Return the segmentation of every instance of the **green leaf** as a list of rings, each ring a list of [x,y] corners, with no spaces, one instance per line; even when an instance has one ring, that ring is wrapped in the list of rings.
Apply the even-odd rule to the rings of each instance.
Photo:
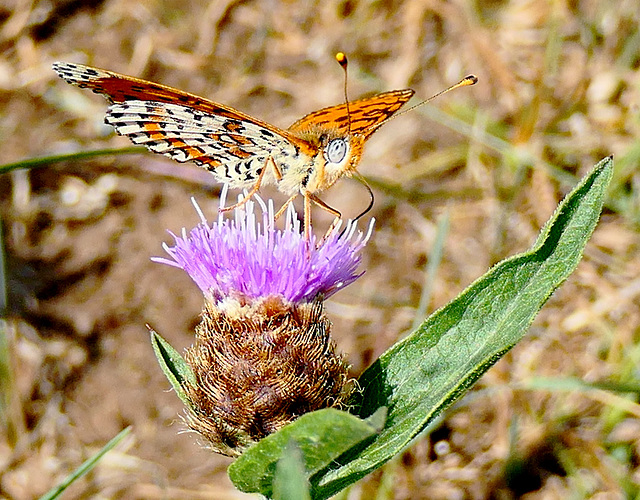
[[[8,164],[0,165],[0,174],[6,173],[18,169],[31,169],[49,166],[55,163],[71,161],[76,161],[96,157],[112,155],[129,154],[139,154],[143,153],[147,150],[140,146],[131,146],[123,148],[111,148],[89,151],[81,151],[73,153],[52,155],[41,157],[31,158]]]
[[[187,383],[193,386],[197,383],[196,378],[190,367],[176,350],[149,325],[146,325],[150,332],[153,349],[162,370],[174,389],[178,396],[187,407],[191,408],[191,403],[184,390],[183,387]]]
[[[42,500],[51,500],[57,498],[70,485],[79,478],[91,470],[104,455],[118,444],[124,437],[130,433],[132,427],[127,427],[110,440],[97,454],[87,460],[71,474],[59,485],[48,492],[39,499]]]
[[[276,466],[276,471],[273,482],[273,496],[274,500],[311,500],[309,489],[309,482],[306,475],[302,453],[297,445],[295,441],[290,441],[287,445],[281,457]]]
[[[585,246],[598,221],[606,190],[612,176],[613,160],[608,158],[600,162],[563,201],[545,226],[531,250],[503,261],[470,286],[452,302],[429,317],[413,334],[396,344],[379,358],[358,380],[362,390],[353,402],[356,414],[366,417],[382,406],[389,408],[385,429],[365,447],[351,450],[311,480],[316,486],[313,498],[327,498],[380,466],[399,452],[522,338],[539,310],[553,292],[577,266]]]
[[[385,410],[379,411],[368,420],[363,420],[349,413],[333,409],[323,409],[302,416],[276,433],[269,436],[247,449],[228,469],[228,475],[237,488],[245,492],[259,492],[271,498],[276,465],[283,455],[288,445],[293,439],[304,456],[304,468],[309,476],[324,468],[348,449],[377,433],[383,425]]]

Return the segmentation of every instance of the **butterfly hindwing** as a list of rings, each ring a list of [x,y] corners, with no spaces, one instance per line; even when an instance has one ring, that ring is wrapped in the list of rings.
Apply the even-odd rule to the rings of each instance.
[[[278,134],[250,121],[209,114],[196,109],[176,104],[148,101],[131,100],[126,102],[113,104],[108,108],[105,121],[114,127],[119,134],[129,137],[134,143],[144,145],[152,151],[166,155],[179,162],[192,161],[212,171],[220,180],[229,184],[233,187],[246,187],[255,182],[268,157],[277,158],[295,157],[300,154],[293,143]],[[282,173],[286,173],[286,161],[280,165]]]

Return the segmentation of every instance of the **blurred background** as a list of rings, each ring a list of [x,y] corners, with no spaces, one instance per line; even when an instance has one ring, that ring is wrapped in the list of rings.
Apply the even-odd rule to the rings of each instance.
[[[355,377],[429,312],[447,303],[497,261],[529,247],[563,195],[601,158],[615,154],[616,172],[605,212],[577,270],[545,306],[527,336],[448,412],[430,436],[421,438],[396,459],[351,488],[349,499],[632,498],[640,493],[640,373],[639,134],[640,76],[640,12],[637,1],[466,0],[218,1],[66,1],[20,0],[0,2],[0,135],[3,164],[39,156],[130,146],[103,123],[106,100],[57,79],[50,66],[56,60],[89,64],[180,88],[234,107],[284,128],[308,112],[343,101],[343,74],[333,55],[340,50],[349,55],[349,98],[405,87],[415,89],[417,103],[472,72],[480,78],[477,86],[460,89],[388,123],[368,142],[359,171],[373,184],[375,194],[375,232],[364,254],[365,276],[326,303],[336,342],[349,357]],[[145,323],[150,323],[179,351],[189,345],[203,303],[199,290],[182,271],[150,262],[171,239],[166,231],[193,227],[199,220],[189,200],[194,195],[206,214],[215,214],[220,186],[198,167],[147,154],[99,156],[0,174],[0,188],[4,273],[1,278],[7,319],[1,346],[0,498],[30,499],[45,493],[128,424],[134,432],[92,472],[66,492],[66,498],[124,498],[205,499],[250,498],[234,490],[225,473],[229,460],[203,449],[180,421],[181,405],[154,359]],[[348,217],[357,215],[369,202],[366,190],[356,180],[340,180],[322,199]],[[439,227],[446,229],[442,260],[428,275]],[[313,220],[322,229],[331,219],[318,209]],[[274,190],[262,189],[262,195],[280,197]]]

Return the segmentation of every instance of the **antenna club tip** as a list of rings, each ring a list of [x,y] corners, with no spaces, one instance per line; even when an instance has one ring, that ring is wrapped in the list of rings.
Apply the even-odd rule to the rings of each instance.
[[[346,67],[348,61],[346,55],[342,52],[337,52],[335,56],[336,60],[342,67]]]
[[[462,80],[468,85],[473,85],[477,83],[478,81],[478,77],[472,74],[467,76]]]

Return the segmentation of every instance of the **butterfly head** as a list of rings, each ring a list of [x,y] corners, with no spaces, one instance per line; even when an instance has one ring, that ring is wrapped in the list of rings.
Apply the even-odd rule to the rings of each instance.
[[[309,129],[301,135],[305,140],[312,144],[314,154],[311,161],[308,180],[303,184],[306,190],[315,193],[323,191],[332,185],[342,176],[349,175],[356,170],[361,157],[365,138],[359,135],[349,135],[337,128],[329,128],[321,127],[321,129]]]
[[[327,136],[324,140],[320,150],[322,157],[322,178],[318,178],[318,190],[322,190],[326,189],[332,185],[341,177],[345,175],[349,176],[355,171],[361,158],[364,140],[361,136],[355,135],[338,135],[335,137]]]

